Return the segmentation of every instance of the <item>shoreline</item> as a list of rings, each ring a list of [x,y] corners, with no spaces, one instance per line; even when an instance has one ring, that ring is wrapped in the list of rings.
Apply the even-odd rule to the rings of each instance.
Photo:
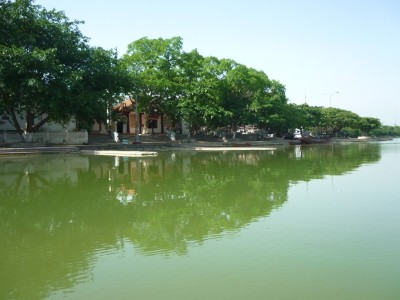
[[[193,139],[183,139],[175,141],[168,141],[162,136],[156,136],[151,138],[147,137],[145,141],[137,143],[133,142],[127,144],[117,143],[110,139],[103,137],[97,140],[92,138],[90,144],[80,145],[59,145],[29,144],[21,143],[19,144],[7,145],[0,147],[0,156],[34,154],[57,153],[79,153],[86,154],[90,153],[94,154],[105,153],[102,155],[117,155],[140,156],[146,156],[150,152],[172,151],[176,150],[197,151],[269,151],[284,147],[293,147],[296,145],[289,145],[289,140],[275,138],[263,141],[250,140],[232,139],[226,141],[216,140],[207,141]],[[393,138],[372,138],[362,139],[352,138],[350,139],[334,139],[332,142],[324,145],[337,144],[364,143],[388,141],[393,140]],[[301,146],[310,146],[308,145],[298,145]]]

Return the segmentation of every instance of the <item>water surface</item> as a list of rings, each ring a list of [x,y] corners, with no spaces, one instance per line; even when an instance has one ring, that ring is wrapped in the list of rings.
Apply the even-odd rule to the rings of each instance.
[[[400,200],[398,188],[400,145],[396,140],[385,143],[366,143],[345,145],[295,146],[274,151],[212,152],[163,152],[153,158],[122,158],[75,155],[49,155],[0,158],[0,299],[287,299],[399,299],[400,243],[398,236],[400,229]]]

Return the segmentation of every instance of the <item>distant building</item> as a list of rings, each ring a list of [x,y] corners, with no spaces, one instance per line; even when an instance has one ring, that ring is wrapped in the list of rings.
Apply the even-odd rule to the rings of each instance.
[[[109,122],[109,126],[102,124],[95,123],[93,127],[93,132],[103,133],[107,133],[107,127],[113,132],[116,132],[122,134],[134,135],[137,127],[139,134],[164,134],[168,130],[173,130],[178,133],[187,134],[189,129],[186,123],[182,122],[173,128],[171,124],[165,119],[163,115],[155,110],[152,114],[148,114],[141,112],[136,112],[135,107],[135,99],[126,99],[119,103],[112,108],[114,114],[118,115],[115,121],[111,120]]]

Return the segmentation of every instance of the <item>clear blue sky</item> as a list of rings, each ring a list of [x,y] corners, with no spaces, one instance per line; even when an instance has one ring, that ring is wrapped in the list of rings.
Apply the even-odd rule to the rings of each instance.
[[[232,59],[239,63],[265,72],[269,78],[277,80],[286,86],[286,93],[290,102],[300,104],[306,102],[310,105],[335,107],[350,110],[364,117],[377,117],[386,125],[400,124],[400,1],[396,0],[220,0],[117,0],[110,1],[93,0],[36,0],[35,3],[50,9],[63,10],[70,19],[86,21],[80,26],[82,33],[91,39],[90,44],[108,49],[117,48],[119,55],[124,55],[128,44],[142,37],[159,38],[182,37],[184,51],[196,49],[204,56],[213,56]]]

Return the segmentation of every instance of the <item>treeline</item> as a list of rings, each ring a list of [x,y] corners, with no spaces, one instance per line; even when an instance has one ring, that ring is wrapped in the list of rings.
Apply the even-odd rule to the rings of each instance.
[[[271,133],[282,135],[295,128],[300,128],[337,135],[384,134],[396,134],[397,128],[382,127],[378,119],[370,117],[361,117],[352,112],[334,108],[317,107],[288,103],[284,85],[278,81],[270,79],[264,72],[250,68],[231,59],[219,59],[215,57],[204,57],[196,50],[184,52],[182,38],[156,39],[143,38],[129,44],[127,52],[120,59],[115,51],[89,46],[88,39],[81,34],[78,27],[80,22],[69,20],[63,12],[49,11],[29,0],[0,0],[0,113],[9,115],[14,126],[20,132],[34,132],[47,122],[66,122],[73,117],[82,128],[90,128],[93,120],[104,122],[108,117],[109,108],[125,95],[138,100],[138,110],[147,113],[161,113],[173,124],[183,120],[188,121],[192,130],[204,127],[211,129],[229,126],[234,129],[245,124],[252,124]],[[17,115],[24,115],[26,126],[18,123]],[[42,116],[41,122],[33,122],[36,116]]]
[[[282,136],[296,128],[302,127],[313,132],[329,134],[337,136],[381,135],[390,131],[379,131],[382,127],[380,119],[369,117],[362,117],[353,112],[341,109],[310,106],[306,104],[299,105],[288,103],[284,85],[275,80],[271,80],[263,71],[253,69],[229,59],[219,59],[215,57],[204,57],[195,50],[188,52],[182,51],[182,39],[178,37],[167,39],[153,39],[143,38],[130,44],[127,52],[122,59],[123,64],[128,71],[135,85],[134,90],[134,96],[138,99],[142,111],[151,113],[155,111],[161,112],[173,123],[183,119],[189,121],[191,129],[195,130],[204,127],[211,129],[228,126],[234,130],[241,125],[248,124],[256,125],[260,129]],[[390,132],[395,135],[396,131],[394,127]]]

